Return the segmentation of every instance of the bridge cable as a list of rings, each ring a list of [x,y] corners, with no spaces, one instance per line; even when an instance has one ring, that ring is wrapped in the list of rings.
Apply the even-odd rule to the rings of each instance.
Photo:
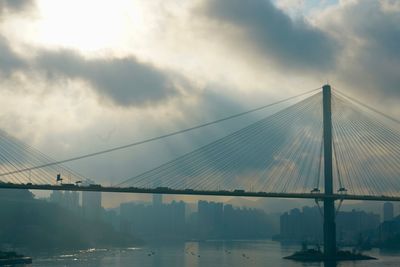
[[[196,188],[206,186],[212,186],[221,181],[216,178],[223,177],[235,166],[235,162],[241,162],[240,158],[244,157],[249,162],[258,161],[262,161],[262,157],[259,157],[257,150],[262,149],[264,142],[270,138],[265,138],[266,129],[277,123],[281,125],[286,124],[290,125],[291,120],[285,119],[283,120],[279,118],[280,114],[291,117],[295,116],[299,117],[299,111],[292,110],[300,103],[285,109],[289,110],[292,109],[291,114],[286,111],[281,111],[262,120],[220,139],[181,156],[162,165],[118,184],[118,186],[130,184],[138,185],[145,181],[147,185],[153,177],[162,176],[164,182],[163,186],[169,183],[165,183],[171,178],[174,184],[168,184],[173,187],[178,183],[182,186],[177,177],[183,177],[179,165],[190,172],[184,171],[185,177],[197,177],[201,175],[202,179],[194,181],[190,188]],[[252,140],[252,144],[259,144],[254,147],[249,147],[248,140]],[[280,131],[272,131],[273,135],[282,136]],[[257,125],[261,125],[260,130],[255,131]],[[250,154],[252,159],[249,158],[248,148],[252,150]],[[312,105],[308,104],[309,109],[312,110]],[[238,138],[241,134],[243,136]]]
[[[213,121],[205,123],[192,127],[173,132],[159,136],[147,139],[129,144],[116,147],[91,153],[86,154],[79,156],[66,159],[36,166],[22,169],[10,172],[0,174],[0,177],[3,176],[15,173],[18,173],[27,171],[37,169],[69,162],[91,157],[112,152],[143,144],[151,142],[176,135],[180,134],[211,125],[215,124],[235,118],[243,116],[247,114],[267,108],[275,105],[280,104],[311,93],[321,89],[322,88],[316,88],[297,95],[292,96],[279,101],[246,111],[229,116]]]
[[[159,175],[160,171],[162,172],[165,168],[170,169],[173,173],[168,177],[174,178],[177,174],[177,169],[173,166],[183,164],[185,169],[192,169],[191,158],[195,156],[195,162],[197,157],[203,161],[220,162],[216,159],[221,158],[229,164],[233,163],[228,159],[235,154],[225,149],[217,148],[222,145],[226,147],[225,143],[231,140],[235,142],[231,142],[230,147],[235,148],[236,153],[242,148],[233,145],[237,142],[243,142],[245,136],[248,140],[249,135],[246,132],[252,133],[250,136],[254,134],[254,129],[257,129],[257,124],[265,128],[261,123],[265,124],[266,120],[264,118],[263,120],[255,123],[229,135],[220,139],[181,156],[154,169],[146,172],[138,176],[129,179],[117,185],[120,186],[129,182],[136,178],[136,184],[142,181],[148,180],[148,175]],[[281,121],[280,114],[287,114],[281,111],[271,116],[277,121]],[[202,169],[193,170],[186,174],[190,176],[198,175],[198,171],[202,171]],[[212,153],[212,158],[209,157],[203,158],[204,153]],[[207,168],[208,164],[204,164],[205,168],[208,172],[213,171],[213,168]],[[166,177],[168,173],[163,172],[164,182]],[[226,165],[220,166],[227,169]],[[294,109],[293,106],[288,108]],[[141,176],[143,178],[138,180]],[[212,151],[218,151],[215,153]],[[256,156],[256,153],[252,154]],[[195,164],[201,164],[200,162]],[[194,170],[197,173],[193,173]],[[200,187],[200,184],[196,185]],[[264,131],[261,127],[262,132]]]
[[[213,157],[217,156],[222,157],[225,161],[229,158],[226,157],[233,154],[228,151],[228,153],[222,149],[218,150],[219,146],[225,145],[229,137],[230,139],[234,138],[234,143],[231,144],[231,146],[236,143],[241,141],[242,137],[247,136],[247,132],[257,129],[261,126],[264,128],[262,124],[262,120],[257,122],[227,136],[223,137],[218,140],[206,145],[199,148],[194,151],[190,152],[179,157],[156,168],[157,172],[151,175],[157,175],[159,171],[165,170],[164,166],[174,172],[169,176],[173,178],[176,174],[176,165],[178,166],[181,164],[185,165],[183,167],[187,169],[192,169],[192,163],[200,164],[198,162],[199,160],[204,161],[210,160],[206,158],[202,158],[202,153],[212,153]],[[147,180],[146,173],[154,171],[151,170],[140,175],[127,180],[128,181],[137,177],[144,176],[143,178]],[[186,175],[195,175],[192,170]],[[277,116],[278,120],[280,112],[272,116]],[[170,172],[165,173],[164,171],[163,178]],[[207,167],[205,163],[205,168]],[[118,185],[122,185],[123,183]],[[191,158],[196,157],[193,159]]]
[[[364,103],[346,94],[339,90],[335,89],[335,93],[336,92],[354,102],[376,113],[377,113],[382,116],[390,120],[399,124],[400,124],[400,120],[397,119],[379,110]]]
[[[376,188],[375,193],[379,193],[376,189],[378,189],[382,192],[387,192],[387,187],[394,191],[394,188],[399,188],[399,182],[394,179],[396,175],[396,169],[398,170],[400,167],[398,160],[399,156],[399,149],[394,149],[395,147],[399,147],[399,133],[394,132],[394,130],[382,124],[382,122],[376,118],[367,117],[361,110],[348,102],[341,97],[336,97],[342,104],[346,103],[347,109],[351,109],[356,116],[354,121],[346,113],[347,131],[351,130],[352,134],[346,138],[341,138],[341,140],[346,141],[350,138],[356,141],[351,147],[354,148],[350,151],[363,156],[350,157],[348,160],[353,161],[358,158],[358,162],[362,162],[361,159],[368,155],[368,161],[374,160],[364,166],[358,166],[359,171],[363,172],[365,174],[360,174],[361,178],[368,178],[367,184],[369,184],[368,189]],[[389,171],[393,174],[392,178],[386,179],[379,182],[375,179],[380,175],[387,172]],[[382,159],[385,155],[389,155],[393,155],[386,159]],[[357,164],[353,163],[350,166],[354,169]],[[378,169],[372,170],[371,168],[373,166]],[[373,144],[374,149],[370,149]],[[375,154],[380,153],[379,157]],[[340,111],[345,110],[342,107]],[[378,163],[380,165],[376,165],[374,162]],[[363,188],[361,185],[357,188]],[[394,180],[397,185],[393,184]],[[389,186],[388,182],[393,185]],[[370,156],[375,155],[374,157]]]

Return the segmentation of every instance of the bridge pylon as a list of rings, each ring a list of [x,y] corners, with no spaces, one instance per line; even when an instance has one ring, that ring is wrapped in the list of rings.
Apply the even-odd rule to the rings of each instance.
[[[332,152],[332,123],[331,100],[331,85],[323,85],[323,131],[324,153],[324,195],[333,195],[333,175]],[[335,207],[334,198],[324,198],[324,221],[323,225],[324,247],[324,254],[327,259],[334,259],[336,256],[336,234],[335,211]]]

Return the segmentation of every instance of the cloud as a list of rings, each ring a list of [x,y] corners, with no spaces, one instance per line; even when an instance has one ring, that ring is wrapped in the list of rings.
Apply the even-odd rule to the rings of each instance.
[[[12,51],[6,38],[0,35],[0,75],[2,74],[8,76],[14,71],[22,68],[26,66],[26,63],[16,54]]]
[[[91,88],[95,90],[100,99],[111,100],[112,103],[122,106],[144,106],[153,103],[165,101],[172,97],[180,95],[182,91],[190,87],[189,83],[183,78],[178,75],[160,69],[152,65],[146,63],[140,62],[134,57],[119,58],[105,58],[87,59],[73,50],[62,50],[54,51],[43,49],[33,49],[37,55],[36,57],[29,59],[24,58],[13,51],[7,39],[0,35],[0,75],[13,79],[9,76],[16,71],[22,71],[26,75],[31,76],[37,74],[43,74],[48,83],[55,82],[64,79],[71,80],[76,79],[80,79],[91,85]]]
[[[309,69],[318,70],[326,70],[332,68],[335,64],[338,47],[332,38],[327,34],[309,23],[303,19],[293,20],[285,13],[272,4],[270,1],[260,0],[243,1],[239,0],[209,0],[204,2],[200,10],[204,14],[211,19],[227,25],[232,26],[236,30],[242,31],[244,35],[236,35],[235,44],[251,44],[244,49],[250,50],[256,48],[258,55],[273,59],[274,62],[287,68],[296,68],[299,70]]]
[[[10,45],[9,41],[2,33],[3,29],[0,29],[0,75],[10,75],[14,71],[26,67],[26,62],[15,53]],[[26,11],[34,6],[34,0],[0,0],[0,25],[7,15],[6,12],[11,13],[21,12]]]
[[[34,6],[34,1],[32,0],[0,0],[0,13],[1,13],[5,10],[12,12],[16,12],[25,11],[25,10]]]
[[[347,47],[347,52],[343,56],[341,65],[337,72],[338,79],[343,80],[354,88],[380,95],[385,98],[389,98],[394,96],[399,97],[400,91],[400,8],[396,8],[396,2],[390,1],[386,1],[364,0],[365,1],[354,1],[344,4],[337,8],[333,9],[324,16],[323,20],[326,24],[325,27],[330,30],[336,32],[339,41],[343,42],[343,45]],[[395,6],[390,6],[391,2]]]
[[[166,72],[146,63],[139,62],[136,58],[132,57],[124,58],[120,59],[116,58],[106,59],[86,59],[74,51],[68,50],[62,50],[58,51],[42,51],[36,60],[36,67],[41,70],[45,70],[49,79],[57,79],[62,78],[73,79],[80,78],[90,83],[95,90],[102,96],[106,96],[117,104],[124,106],[135,105],[140,106],[165,100],[180,93],[179,84],[179,79],[175,80],[172,74],[170,75]]]

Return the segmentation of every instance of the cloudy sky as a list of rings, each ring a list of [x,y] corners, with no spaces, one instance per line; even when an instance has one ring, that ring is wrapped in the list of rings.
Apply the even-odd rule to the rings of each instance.
[[[62,159],[136,141],[211,120],[243,110],[265,104],[318,87],[329,81],[334,87],[346,92],[394,116],[400,115],[400,2],[395,0],[248,0],[153,0],[149,1],[129,0],[64,0],[0,0],[0,124],[2,129],[57,159]],[[181,153],[181,147],[196,147],[192,143],[206,142],[201,133],[68,165],[82,173],[105,183],[117,183]],[[222,129],[213,129],[216,135],[224,133]]]

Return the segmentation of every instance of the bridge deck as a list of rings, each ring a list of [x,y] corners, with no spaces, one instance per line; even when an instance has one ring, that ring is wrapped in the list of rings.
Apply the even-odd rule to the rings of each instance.
[[[0,189],[18,189],[41,190],[51,190],[74,191],[106,192],[115,193],[127,193],[150,194],[190,195],[201,196],[223,196],[246,197],[271,198],[281,198],[304,199],[318,199],[322,200],[327,198],[332,199],[355,200],[378,201],[400,201],[400,197],[388,196],[382,195],[382,196],[335,194],[327,195],[323,193],[284,193],[262,192],[249,192],[240,190],[232,191],[213,191],[199,190],[183,189],[157,188],[151,189],[153,188],[119,187],[112,187],[96,185],[88,186],[66,185],[52,185],[48,184],[44,185],[24,184],[0,183]]]

